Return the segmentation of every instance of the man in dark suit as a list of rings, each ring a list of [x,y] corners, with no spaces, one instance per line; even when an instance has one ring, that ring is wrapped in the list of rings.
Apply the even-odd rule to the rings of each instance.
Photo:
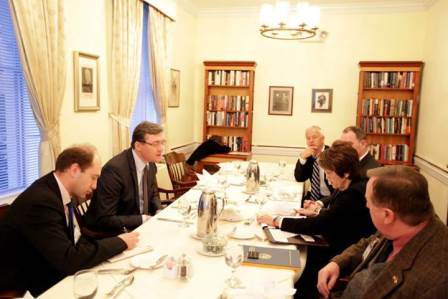
[[[355,126],[349,126],[343,130],[340,140],[346,141],[351,143],[353,147],[357,152],[359,157],[360,163],[360,175],[365,177],[367,170],[375,168],[381,166],[369,152],[369,145],[367,141],[367,136],[363,130]]]
[[[137,227],[147,220],[160,209],[160,201],[158,193],[156,177],[157,169],[155,162],[161,161],[165,142],[162,126],[150,122],[144,121],[134,129],[131,142],[131,148],[125,150],[108,161],[103,168],[98,181],[98,187],[95,193],[85,218],[88,226],[100,231],[116,232]]]
[[[305,136],[306,138],[307,148],[300,153],[298,161],[297,161],[294,174],[297,181],[302,182],[310,179],[311,185],[311,190],[305,197],[306,199],[310,199],[314,201],[330,195],[334,188],[329,183],[322,168],[318,164],[318,157],[328,147],[324,145],[324,137],[319,126],[313,126],[306,129]]]
[[[71,198],[84,198],[93,192],[96,187],[97,179],[100,173],[101,163],[95,148],[87,145],[69,147],[58,156],[56,163],[56,170],[39,179],[17,197],[8,210],[0,226],[0,271],[2,275],[0,282],[0,290],[11,289],[20,289],[29,290],[33,296],[37,296],[66,276],[74,274],[78,270],[92,267],[121,252],[126,249],[135,247],[138,241],[138,233],[132,233],[122,234],[117,237],[107,238],[100,240],[87,239],[76,232],[76,221],[73,217],[71,202]]]
[[[320,293],[327,299],[339,276],[350,275],[349,283],[343,292],[342,298],[378,299],[383,298],[448,298],[448,229],[435,214],[429,195],[427,182],[423,175],[408,166],[388,166],[367,171],[370,179],[367,185],[366,196],[370,215],[378,233],[353,245],[337,256],[319,272],[318,287]],[[341,294],[331,292],[332,298],[338,298]]]

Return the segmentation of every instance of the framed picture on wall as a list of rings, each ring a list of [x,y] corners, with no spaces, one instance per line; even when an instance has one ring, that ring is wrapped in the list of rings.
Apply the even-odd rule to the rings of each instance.
[[[75,51],[74,54],[74,108],[76,112],[87,111],[96,111],[100,109],[99,68],[99,56],[84,53]]]
[[[312,92],[312,107],[311,111],[314,112],[331,113],[332,111],[332,98],[333,90],[331,89],[313,89]]]
[[[269,86],[269,104],[268,115],[282,115],[291,116],[293,107],[293,93],[294,87],[290,86]]]
[[[170,74],[170,92],[168,100],[168,107],[179,107],[180,103],[180,71],[175,69],[171,69]]]

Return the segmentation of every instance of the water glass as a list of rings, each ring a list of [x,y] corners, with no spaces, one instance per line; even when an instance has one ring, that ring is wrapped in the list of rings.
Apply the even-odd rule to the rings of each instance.
[[[225,250],[225,261],[228,266],[232,268],[232,273],[230,278],[226,280],[226,285],[231,288],[237,288],[241,286],[241,280],[235,276],[235,272],[236,270],[241,264],[243,260],[243,250],[242,246],[238,245],[229,245]]]
[[[73,285],[74,297],[83,299],[88,298],[93,298],[97,290],[97,276],[95,272],[90,270],[82,270],[75,273],[74,278]]]
[[[183,227],[188,227],[189,225],[187,221],[190,215],[192,207],[191,204],[187,198],[184,198],[180,200],[177,207],[178,207],[178,210],[181,215],[183,219],[183,221],[180,226]]]

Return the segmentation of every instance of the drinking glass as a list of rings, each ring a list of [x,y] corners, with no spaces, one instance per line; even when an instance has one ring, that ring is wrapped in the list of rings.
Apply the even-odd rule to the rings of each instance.
[[[184,198],[180,200],[177,207],[178,207],[178,210],[181,215],[183,219],[182,223],[179,225],[182,227],[189,227],[189,225],[187,221],[190,215],[192,207],[190,201],[186,198]]]
[[[278,163],[279,169],[280,174],[278,175],[282,176],[284,174],[287,163],[286,161],[282,160],[281,159]]]
[[[73,285],[74,297],[82,299],[93,298],[97,290],[97,276],[95,272],[90,270],[82,270],[75,273],[74,278]]]
[[[228,266],[232,268],[232,273],[230,278],[229,278],[225,281],[227,286],[231,288],[237,288],[241,286],[241,280],[235,276],[235,272],[238,267],[239,267],[243,260],[243,250],[242,246],[238,245],[229,245],[225,250],[225,261]]]

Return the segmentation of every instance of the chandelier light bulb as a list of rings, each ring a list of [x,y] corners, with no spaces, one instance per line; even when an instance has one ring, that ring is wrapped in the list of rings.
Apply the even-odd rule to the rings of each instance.
[[[320,20],[320,9],[316,6],[310,6],[308,10],[308,15],[309,19],[308,20],[307,25],[312,28],[318,28]]]
[[[270,26],[273,24],[272,19],[273,10],[273,6],[269,4],[263,4],[261,8],[260,15],[260,24],[263,26]]]
[[[289,3],[286,1],[277,1],[275,9],[276,21],[277,24],[281,24],[279,23],[286,24],[288,21]]]

